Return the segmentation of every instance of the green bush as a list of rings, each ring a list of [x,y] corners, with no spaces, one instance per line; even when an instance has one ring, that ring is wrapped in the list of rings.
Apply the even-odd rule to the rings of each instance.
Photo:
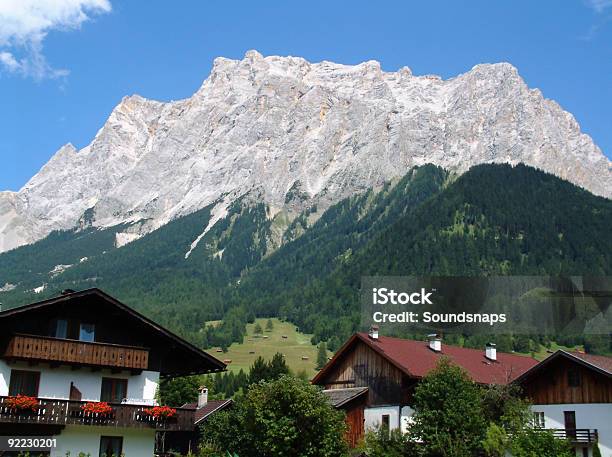
[[[346,428],[344,414],[334,409],[318,388],[296,378],[284,376],[275,380],[252,385],[243,397],[237,399],[233,408],[215,415],[203,428],[202,433],[214,445],[226,451],[235,452],[242,457],[284,457],[289,456],[312,457],[347,457],[348,449],[344,435]]]
[[[386,428],[380,427],[375,430],[366,433],[362,444],[358,447],[358,451],[370,457],[418,457],[417,446],[409,441],[406,435],[403,435],[399,429],[394,429],[389,432]]]
[[[526,427],[520,432],[512,436],[510,447],[510,451],[513,457],[575,457],[575,453],[567,440],[561,440],[554,437],[551,431],[540,429],[535,429],[530,427]]]
[[[415,389],[414,398],[414,407],[416,411],[413,417],[414,422],[410,429],[410,433],[415,441],[419,442],[425,455],[436,455],[448,457],[470,457],[476,454],[480,448],[485,435],[487,423],[483,413],[483,397],[481,389],[470,379],[464,370],[459,367],[452,365],[448,359],[442,358],[435,369],[422,380]]]
[[[596,443],[593,448],[593,457],[602,457],[601,452],[599,448],[598,443]]]
[[[508,448],[509,440],[508,436],[505,430],[497,424],[491,423],[487,429],[486,436],[482,443],[483,450],[485,451],[487,457],[504,457]]]

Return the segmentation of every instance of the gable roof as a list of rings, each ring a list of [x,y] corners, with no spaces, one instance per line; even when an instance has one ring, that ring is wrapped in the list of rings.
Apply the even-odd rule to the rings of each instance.
[[[355,344],[366,344],[409,377],[422,378],[437,366],[439,360],[444,357],[448,358],[454,364],[463,368],[474,381],[481,384],[507,384],[537,364],[536,360],[526,356],[497,352],[497,361],[491,361],[486,358],[484,350],[465,348],[443,344],[441,353],[430,350],[428,342],[382,336],[376,340],[372,339],[365,333],[355,333],[316,376],[312,381],[315,384],[324,384],[325,377],[331,370]]]
[[[56,297],[27,305],[10,309],[0,312],[0,330],[4,322],[8,322],[12,319],[21,319],[29,313],[47,309],[77,301],[84,298],[96,298],[114,307],[145,327],[170,345],[176,346],[181,353],[191,360],[190,366],[186,366],[178,372],[166,374],[185,374],[206,373],[223,371],[227,368],[224,363],[136,311],[98,288],[92,288],[81,291],[66,293]]]
[[[514,381],[517,383],[521,383],[542,371],[542,370],[555,361],[562,358],[569,360],[595,371],[608,377],[612,377],[612,357],[601,356],[577,352],[561,350],[557,350],[557,351],[523,374]]]
[[[205,406],[201,408],[197,408],[197,402],[193,403],[188,403],[182,406],[182,408],[191,409],[196,409],[195,414],[194,424],[198,424],[214,413],[222,410],[227,408],[233,403],[233,399],[226,399],[222,400],[209,400]]]
[[[335,408],[339,408],[345,405],[353,400],[358,398],[367,393],[369,389],[368,387],[355,387],[357,388],[334,389],[323,390],[322,393],[326,396],[329,401]]]
[[[583,361],[593,367],[602,370],[612,377],[612,357],[588,354],[579,352],[568,352],[568,354]]]

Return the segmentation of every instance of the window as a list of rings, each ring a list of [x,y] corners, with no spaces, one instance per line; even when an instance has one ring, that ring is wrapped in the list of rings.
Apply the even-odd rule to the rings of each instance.
[[[51,322],[51,327],[50,336],[60,338],[66,339],[68,336],[68,321],[65,319],[57,319]]]
[[[79,338],[80,341],[90,342],[94,342],[95,340],[95,328],[94,324],[81,323],[80,325]]]
[[[9,396],[15,396],[20,394],[34,397],[38,397],[40,373],[35,371],[12,370],[11,373],[9,389]]]
[[[123,438],[114,436],[101,436],[100,441],[100,450],[99,457],[117,457],[121,456],[122,452]]]
[[[100,399],[104,402],[115,403],[121,403],[122,400],[127,397],[127,379],[111,378],[102,378],[102,386]]]
[[[387,432],[388,434],[390,431],[390,416],[387,414],[383,414],[381,420],[381,428]]]
[[[579,387],[581,383],[580,371],[576,368],[573,368],[568,370],[568,383],[569,387]]]
[[[534,412],[534,426],[538,428],[545,428],[545,417],[543,412]]]

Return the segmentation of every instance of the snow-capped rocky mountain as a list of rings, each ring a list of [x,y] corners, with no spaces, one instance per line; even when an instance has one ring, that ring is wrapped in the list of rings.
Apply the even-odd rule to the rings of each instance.
[[[264,57],[255,51],[248,51],[243,60],[216,59],[211,73],[197,92],[188,99],[167,103],[148,100],[136,95],[124,98],[89,145],[79,151],[68,143],[18,192],[0,192],[0,253],[43,238],[52,230],[88,225],[108,227],[128,222],[132,225],[116,238],[120,245],[180,217],[217,201],[213,214],[220,218],[229,203],[247,193],[267,203],[274,213],[282,209],[300,210],[315,203],[322,209],[347,196],[405,174],[410,167],[430,162],[461,173],[476,164],[488,162],[526,163],[562,177],[599,195],[612,197],[612,163],[580,128],[573,116],[535,89],[529,89],[514,67],[507,63],[478,65],[468,72],[446,81],[436,76],[414,76],[407,67],[395,72],[383,72],[375,60],[352,66],[326,62],[313,64],[297,57]]]

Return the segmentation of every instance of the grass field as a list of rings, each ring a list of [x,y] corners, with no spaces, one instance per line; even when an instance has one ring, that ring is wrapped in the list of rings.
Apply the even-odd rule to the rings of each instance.
[[[310,378],[316,373],[315,367],[317,354],[317,347],[311,344],[311,335],[298,332],[293,324],[272,318],[273,328],[270,332],[266,330],[267,319],[256,319],[255,324],[247,324],[247,335],[244,339],[242,344],[235,343],[230,346],[227,353],[218,352],[214,349],[206,351],[221,360],[232,360],[228,365],[228,370],[237,372],[242,368],[247,374],[256,357],[260,356],[269,361],[277,351],[285,356],[286,363],[295,374],[304,369]],[[264,330],[261,335],[254,335],[254,329],[258,322]],[[302,359],[307,356],[307,360]]]
[[[572,352],[579,351],[584,351],[584,346],[569,347],[560,345],[552,341],[550,349],[551,352],[548,352],[549,349],[543,346],[541,346],[539,351],[534,353],[534,357],[538,360],[542,360],[546,358],[551,355],[551,353],[555,352],[560,349]]]

